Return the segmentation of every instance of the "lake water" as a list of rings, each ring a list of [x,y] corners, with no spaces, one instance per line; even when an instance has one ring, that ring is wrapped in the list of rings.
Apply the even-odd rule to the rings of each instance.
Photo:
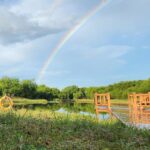
[[[94,118],[98,117],[96,115],[97,114],[92,114],[94,113],[79,111],[81,112],[76,113],[78,114],[86,116],[90,116]],[[110,119],[111,116],[108,114],[100,114],[99,113],[98,118],[101,120],[105,120]],[[70,112],[63,108],[58,109],[60,110],[55,111],[55,112],[67,114],[71,114],[75,112]]]
[[[117,118],[127,125],[143,129],[150,129],[150,116],[149,112],[147,112],[149,115],[142,116],[142,115],[136,117],[140,119],[139,123],[134,121],[131,117],[130,119],[129,113],[129,109],[127,105],[125,106],[112,106],[112,110],[114,115],[118,117]],[[146,123],[141,120],[144,120],[148,123]],[[135,113],[134,115],[136,116]]]
[[[139,128],[143,128],[150,129],[150,114],[146,116],[148,117],[146,118],[147,117],[143,117],[144,119],[148,121],[148,123],[146,124],[139,122],[141,123],[135,123],[133,120],[132,123],[130,117],[129,119],[129,114],[128,105],[112,105],[111,109],[112,109],[114,115],[121,121],[127,125],[132,126],[138,127]],[[74,111],[70,112],[71,111],[68,111],[62,107],[57,107],[59,108],[54,108],[54,110],[53,111],[66,114],[70,114],[75,113]],[[79,111],[77,114],[83,115],[86,116],[90,116],[94,118],[96,118],[97,117],[96,114],[88,112],[83,111]],[[106,120],[111,118],[112,117],[108,114],[102,114],[98,115],[98,117],[101,121],[102,120]],[[48,105],[31,105],[31,107],[27,106],[29,107],[25,106],[28,108],[30,108],[34,109],[34,107],[40,106],[40,108],[46,109],[44,108],[51,109],[51,104],[50,106]],[[149,109],[150,112],[149,108],[148,110],[146,108],[147,112]],[[21,107],[22,109],[22,106]]]

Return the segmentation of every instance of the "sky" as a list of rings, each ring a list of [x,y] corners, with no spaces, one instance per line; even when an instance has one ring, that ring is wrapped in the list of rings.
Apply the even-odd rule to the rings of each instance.
[[[39,81],[40,72],[52,51],[59,44],[61,39],[65,38],[66,34],[92,10],[102,1],[100,0],[10,0],[0,0],[0,77],[7,76],[22,79],[34,79],[39,84],[45,84],[51,87],[63,88],[70,85],[77,85],[81,87],[90,86],[101,86],[115,83],[121,81],[146,79],[150,77],[150,8],[149,10],[150,0],[109,0],[103,7],[92,14],[67,40],[52,58]]]

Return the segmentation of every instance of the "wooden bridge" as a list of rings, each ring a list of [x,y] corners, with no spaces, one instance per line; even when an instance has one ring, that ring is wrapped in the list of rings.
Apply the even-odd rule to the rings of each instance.
[[[96,113],[97,115],[100,113],[109,113],[109,114],[114,116],[122,122],[127,125],[132,126],[136,126],[140,128],[146,128],[150,129],[150,93],[146,94],[135,94],[137,93],[129,94],[128,97],[128,105],[122,105],[124,106],[119,105],[111,106],[111,102],[110,95],[109,93],[104,94],[100,94],[96,93],[95,96],[95,100],[94,98],[95,104]]]

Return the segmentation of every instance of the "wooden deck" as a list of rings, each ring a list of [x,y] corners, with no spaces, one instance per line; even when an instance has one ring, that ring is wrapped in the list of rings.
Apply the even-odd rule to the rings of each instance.
[[[97,94],[96,92],[95,96],[95,100],[96,114],[98,114],[104,112],[108,113],[114,116],[118,119],[123,123],[129,126],[132,126],[140,128],[145,128],[150,129],[150,93],[146,94],[129,94],[128,99],[128,104],[124,105],[118,104],[120,105],[111,105],[110,98],[110,94]]]

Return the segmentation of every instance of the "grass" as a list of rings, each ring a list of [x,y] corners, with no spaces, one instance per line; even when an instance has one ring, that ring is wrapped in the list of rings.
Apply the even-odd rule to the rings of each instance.
[[[126,99],[115,99],[111,100],[111,105],[128,105],[128,100]]]
[[[0,149],[5,150],[74,150],[120,150],[146,150],[150,149],[150,132],[145,130],[138,130],[133,128],[127,127],[119,122],[115,120],[102,121],[100,122],[94,118],[86,116],[79,115],[75,113],[70,115],[61,114],[48,111],[36,111],[23,109],[21,110],[15,111],[8,113],[0,113]]]
[[[93,104],[94,102],[94,100],[90,99],[76,99],[75,102],[77,104],[86,104],[84,103],[89,104]]]
[[[13,101],[14,105],[29,105],[40,104],[43,105],[41,104],[46,104],[49,102],[47,100],[43,99],[34,99],[20,98],[13,98]]]

